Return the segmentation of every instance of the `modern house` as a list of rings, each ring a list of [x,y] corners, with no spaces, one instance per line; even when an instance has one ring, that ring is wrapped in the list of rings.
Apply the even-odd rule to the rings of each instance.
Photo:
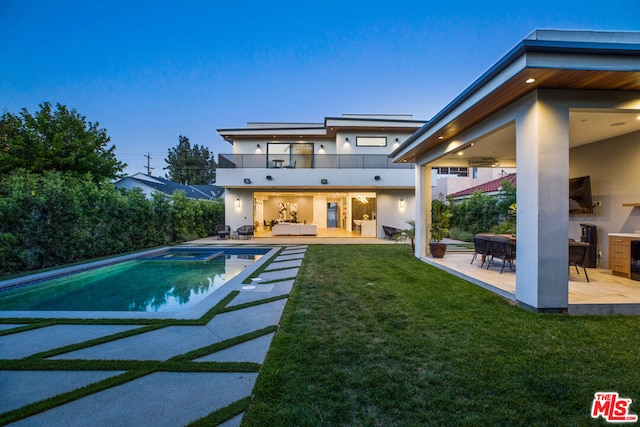
[[[539,310],[565,310],[568,305],[568,238],[581,239],[581,222],[595,224],[598,232],[598,254],[602,254],[600,265],[609,267],[616,276],[630,276],[632,242],[640,239],[640,33],[537,30],[524,39],[393,152],[394,162],[416,164],[416,257],[427,257],[429,238],[432,168],[500,163],[501,167],[516,167],[518,174],[517,197],[517,267],[515,273],[515,301]],[[594,204],[579,215],[569,215],[569,179],[589,176]]]
[[[123,178],[115,183],[115,187],[129,189],[138,188],[142,190],[146,197],[150,198],[152,193],[157,192],[163,193],[167,195],[171,195],[177,191],[183,191],[187,198],[199,200],[215,200],[223,196],[224,189],[215,185],[186,185],[174,182],[161,177],[155,177],[141,173]]]
[[[225,189],[226,222],[233,229],[249,224],[256,225],[256,236],[291,235],[358,237],[384,237],[383,226],[406,228],[406,221],[412,219],[415,211],[414,199],[415,173],[413,163],[394,162],[388,155],[425,123],[407,115],[367,115],[345,114],[339,117],[326,117],[323,123],[248,123],[246,128],[218,129],[219,134],[232,145],[232,153],[218,155],[217,184]]]

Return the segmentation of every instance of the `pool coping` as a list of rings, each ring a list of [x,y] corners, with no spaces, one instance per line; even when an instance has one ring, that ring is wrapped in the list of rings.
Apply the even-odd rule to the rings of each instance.
[[[244,246],[243,249],[270,249],[262,257],[198,303],[186,311],[182,312],[139,312],[117,311],[18,311],[0,310],[0,318],[49,318],[72,319],[181,319],[192,320],[200,318],[232,291],[241,289],[243,282],[262,266],[269,261],[280,251],[281,247],[257,246]],[[211,246],[182,246],[164,247],[82,264],[2,281],[0,281],[0,289],[24,285],[29,282],[53,279],[58,277],[101,267],[165,251],[172,248],[211,249]],[[235,249],[238,247],[230,246]]]

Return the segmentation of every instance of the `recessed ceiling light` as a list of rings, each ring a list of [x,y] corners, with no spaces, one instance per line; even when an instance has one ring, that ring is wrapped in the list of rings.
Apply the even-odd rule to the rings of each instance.
[[[462,150],[457,153],[459,155],[463,155],[464,151],[465,150]]]
[[[639,120],[640,122],[640,114],[638,117],[637,115],[637,120]]]
[[[525,81],[526,84],[530,84],[536,81],[536,79],[534,78],[530,78]]]
[[[445,138],[443,136],[439,136],[438,139],[441,140]]]

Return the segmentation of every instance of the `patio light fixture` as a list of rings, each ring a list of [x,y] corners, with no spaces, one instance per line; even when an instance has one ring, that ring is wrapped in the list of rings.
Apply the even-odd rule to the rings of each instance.
[[[241,207],[241,202],[240,198],[237,198],[236,201],[236,208],[240,209]]]
[[[399,205],[400,209],[404,209],[405,207],[405,202],[403,198],[401,198],[399,202]]]

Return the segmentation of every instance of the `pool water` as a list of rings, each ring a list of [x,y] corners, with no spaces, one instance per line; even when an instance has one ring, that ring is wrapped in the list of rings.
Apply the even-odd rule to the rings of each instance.
[[[174,257],[171,253],[148,259],[136,259],[39,283],[31,284],[0,292],[0,310],[35,311],[49,310],[56,311],[125,311],[148,312],[184,312],[194,306],[260,258],[263,254],[255,253],[233,254],[221,254],[218,249],[213,257],[205,255],[206,261],[191,261],[184,251]]]

